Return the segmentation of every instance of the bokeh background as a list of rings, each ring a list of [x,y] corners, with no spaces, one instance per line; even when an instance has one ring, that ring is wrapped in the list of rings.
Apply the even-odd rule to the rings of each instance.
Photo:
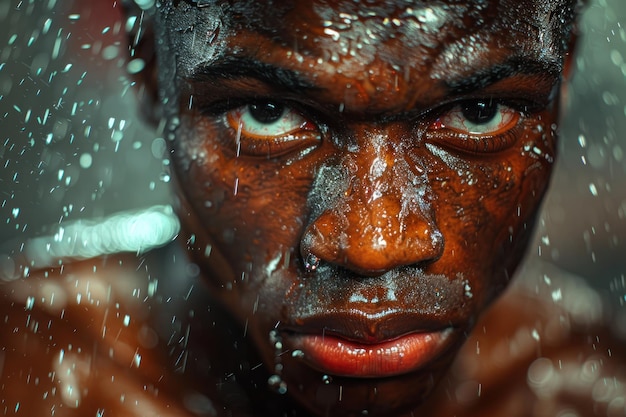
[[[98,219],[121,211],[141,209],[171,202],[171,185],[163,167],[166,163],[165,142],[153,127],[143,121],[136,110],[142,106],[133,89],[131,73],[137,70],[136,62],[129,64],[124,21],[118,4],[113,0],[0,0],[0,253],[13,253],[33,237],[53,233],[58,226],[80,219]],[[574,75],[569,86],[563,110],[561,151],[552,185],[529,256],[538,257],[587,280],[618,305],[625,304],[626,244],[626,17],[626,0],[594,0],[588,6],[581,23],[582,36]],[[5,256],[0,255],[0,269],[12,267]]]

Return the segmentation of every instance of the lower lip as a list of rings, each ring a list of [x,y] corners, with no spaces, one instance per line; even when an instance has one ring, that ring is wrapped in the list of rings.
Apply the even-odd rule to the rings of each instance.
[[[452,330],[447,329],[443,331],[424,333],[412,333],[396,339],[376,344],[360,344],[333,336],[311,335],[297,336],[296,341],[298,347],[304,354],[303,358],[322,372],[338,376],[375,378],[398,375],[417,370],[437,356],[445,347]]]

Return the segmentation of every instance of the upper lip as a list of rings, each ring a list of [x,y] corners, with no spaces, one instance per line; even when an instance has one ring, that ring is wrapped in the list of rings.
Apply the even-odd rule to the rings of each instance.
[[[374,344],[395,339],[411,333],[422,333],[436,332],[451,328],[463,328],[471,318],[467,317],[470,310],[466,304],[470,302],[464,294],[465,281],[461,278],[452,279],[443,275],[426,274],[415,268],[385,274],[379,277],[363,280],[339,273],[331,268],[320,268],[315,275],[307,279],[305,285],[289,295],[284,305],[283,316],[284,320],[278,330],[301,334],[326,334],[363,344]]]
[[[388,309],[375,312],[367,312],[355,309],[336,311],[312,315],[305,318],[296,319],[294,324],[285,324],[279,329],[287,333],[308,334],[316,334],[334,336],[350,341],[363,344],[374,344],[396,339],[411,333],[429,333],[441,331],[457,326],[449,322],[443,322],[435,318],[429,317],[398,309]]]

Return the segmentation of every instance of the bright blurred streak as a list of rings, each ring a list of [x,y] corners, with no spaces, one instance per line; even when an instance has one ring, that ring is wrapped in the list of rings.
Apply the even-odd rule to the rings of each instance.
[[[142,253],[171,242],[177,235],[180,229],[179,219],[175,216],[172,206],[166,205],[156,205],[140,211],[129,211],[121,212],[99,220],[80,220],[61,226],[54,235],[34,238],[26,242],[23,252],[27,261],[31,266],[42,267],[53,265],[55,261],[66,258],[83,259],[121,252],[129,252]]]

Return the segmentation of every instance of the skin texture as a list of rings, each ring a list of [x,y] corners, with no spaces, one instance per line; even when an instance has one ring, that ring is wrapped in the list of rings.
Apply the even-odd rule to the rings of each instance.
[[[411,408],[423,401],[446,370],[479,315],[506,286],[522,256],[554,162],[558,92],[573,15],[571,2],[485,2],[471,7],[462,2],[357,4],[340,1],[266,7],[257,2],[197,8],[184,2],[162,7],[156,16],[161,58],[159,68],[165,114],[170,116],[175,172],[181,185],[183,220],[193,235],[192,254],[209,279],[213,295],[243,324],[277,386],[310,411],[330,410],[342,414],[366,411],[374,416]],[[303,338],[329,335],[365,348],[390,341],[408,334],[446,331],[446,338],[417,369],[394,368],[393,375],[343,373],[317,359]],[[251,104],[266,106],[283,106],[295,122],[286,129],[266,123],[261,135],[249,118]],[[490,102],[503,123],[467,125],[463,106],[473,109]]]
[[[552,416],[582,403],[580,415],[607,414],[609,400],[590,401],[590,386],[560,387],[547,394],[539,377],[527,384],[528,370],[540,355],[560,369],[580,369],[588,358],[603,363],[594,380],[609,376],[619,362],[600,331],[592,342],[567,310],[544,304],[552,289],[511,292],[486,310],[506,288],[523,255],[554,162],[559,92],[568,55],[574,11],[572,2],[503,0],[488,2],[379,2],[319,1],[270,4],[266,2],[164,2],[146,19],[145,38],[132,47],[149,63],[141,78],[160,98],[152,110],[166,121],[163,134],[171,141],[173,173],[179,182],[179,212],[184,228],[180,241],[202,275],[195,291],[180,296],[190,311],[165,313],[168,300],[181,290],[168,267],[171,257],[159,252],[151,258],[115,257],[38,273],[5,286],[1,403],[29,415],[119,415],[305,415]],[[155,296],[140,298],[158,277],[161,284]],[[22,305],[30,296],[37,300],[35,309]],[[44,401],[27,402],[29,390]],[[50,284],[55,284],[55,303],[50,298]],[[394,350],[404,348],[406,363]]]
[[[308,413],[292,402],[289,394],[277,394],[267,390],[267,375],[242,331],[215,305],[207,302],[207,290],[196,280],[192,292],[174,264],[187,269],[183,254],[165,249],[137,258],[130,254],[65,264],[63,268],[32,272],[29,277],[0,285],[0,312],[4,320],[0,330],[0,402],[6,415],[61,416],[65,417],[106,415],[123,416],[274,416],[351,415],[337,411],[336,405]],[[623,416],[626,375],[623,341],[617,340],[602,323],[608,318],[598,314],[597,295],[571,282],[555,279],[548,284],[542,276],[556,277],[552,270],[535,270],[527,288],[514,286],[483,315],[435,391],[419,406],[386,414],[396,416],[477,416],[551,417],[569,412],[581,416]],[[568,302],[556,303],[548,302],[556,288]],[[409,385],[395,393],[400,396],[415,392]],[[145,297],[158,279],[158,290],[150,297]],[[181,310],[174,307],[184,300]],[[389,401],[394,396],[382,393]]]

